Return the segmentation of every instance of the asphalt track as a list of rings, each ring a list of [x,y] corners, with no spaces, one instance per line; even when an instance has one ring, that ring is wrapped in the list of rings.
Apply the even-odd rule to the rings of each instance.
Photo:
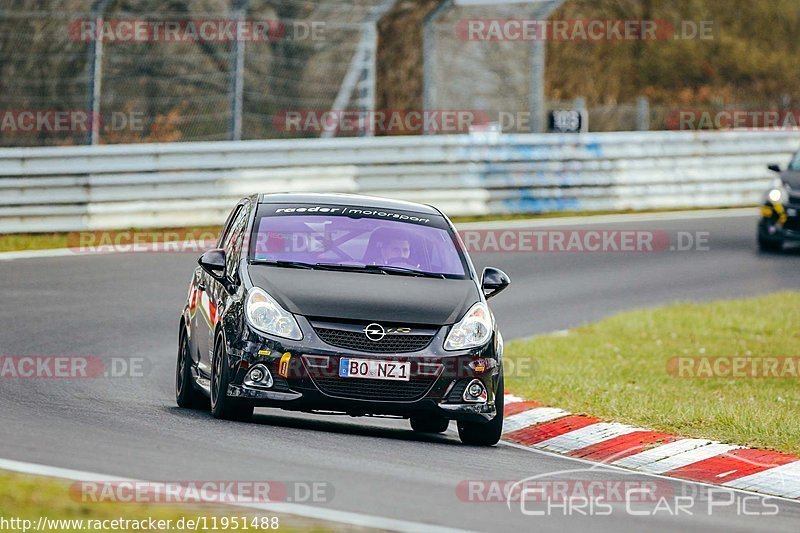
[[[426,524],[481,531],[518,530],[561,531],[796,531],[800,518],[799,503],[772,499],[779,512],[772,516],[744,516],[737,506],[717,507],[709,514],[702,497],[713,498],[702,485],[666,480],[673,493],[699,496],[692,515],[662,511],[653,516],[632,516],[621,502],[613,505],[611,516],[587,516],[556,509],[547,516],[527,516],[517,504],[463,502],[455,491],[463,480],[516,480],[538,475],[560,480],[653,480],[647,476],[603,468],[589,470],[590,464],[504,444],[488,449],[462,446],[454,432],[430,438],[413,434],[405,421],[293,414],[275,410],[257,410],[252,424],[217,421],[208,412],[183,410],[175,407],[173,385],[177,322],[196,256],[189,254],[117,254],[0,261],[0,355],[94,355],[102,357],[143,357],[148,361],[143,378],[52,380],[0,379],[0,458],[140,479],[161,480],[281,480],[325,481],[333,485],[334,499],[316,507],[404,520],[425,531]],[[504,269],[513,278],[512,288],[491,302],[507,340],[570,327],[623,310],[675,301],[747,296],[800,287],[800,252],[764,256],[755,250],[754,216],[720,218],[593,223],[591,228],[708,232],[707,251],[644,253],[514,253],[474,254],[477,266],[493,265]],[[750,501],[750,511],[774,510]]]

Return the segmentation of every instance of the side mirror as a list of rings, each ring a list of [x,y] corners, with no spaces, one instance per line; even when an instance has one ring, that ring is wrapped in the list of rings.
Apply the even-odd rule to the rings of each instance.
[[[488,267],[483,270],[482,279],[482,288],[487,299],[494,296],[502,291],[510,285],[511,281],[508,275],[501,270],[492,267]]]
[[[214,249],[206,251],[198,260],[198,263],[204,271],[205,271],[215,279],[223,283],[227,280],[225,278],[226,260],[225,251],[221,249]]]
[[[768,170],[779,173],[781,172],[781,169],[779,165],[775,164],[770,164],[767,166]]]

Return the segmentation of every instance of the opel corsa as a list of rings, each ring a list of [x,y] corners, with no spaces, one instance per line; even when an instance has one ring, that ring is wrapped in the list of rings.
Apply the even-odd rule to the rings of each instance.
[[[176,384],[177,405],[184,407],[210,406],[215,418],[248,420],[257,406],[297,411],[408,418],[414,431],[440,434],[455,419],[462,442],[473,445],[494,445],[501,437],[503,421],[503,340],[486,300],[509,286],[509,276],[496,268],[485,268],[479,277],[451,221],[435,207],[366,196],[323,194],[270,194],[243,198],[230,214],[215,249],[203,253],[194,272],[180,321]]]

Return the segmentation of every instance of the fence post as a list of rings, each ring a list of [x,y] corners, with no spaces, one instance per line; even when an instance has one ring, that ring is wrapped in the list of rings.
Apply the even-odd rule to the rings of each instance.
[[[424,20],[423,33],[423,111],[428,112],[435,107],[436,91],[437,60],[436,53],[437,49],[436,44],[436,32],[435,25],[437,21],[449,7],[453,4],[453,0],[443,0],[430,12],[426,16]],[[428,134],[433,132],[427,131],[423,133]]]
[[[95,31],[89,43],[89,67],[88,90],[88,110],[91,114],[89,131],[87,133],[87,143],[91,145],[99,144],[100,130],[100,115],[102,80],[102,67],[103,45],[102,34],[103,14],[110,0],[95,0],[91,9],[91,17],[95,24]]]
[[[532,40],[531,61],[530,111],[531,115],[530,130],[533,134],[546,131],[547,117],[545,87],[546,59],[546,42],[548,38],[547,30],[543,28],[543,34],[540,38]],[[543,0],[536,8],[534,18],[541,20],[547,20],[554,10],[558,9],[565,0]]]
[[[340,115],[350,101],[354,88],[358,88],[358,110],[367,117],[375,111],[375,101],[377,70],[378,36],[377,24],[380,20],[395,4],[397,0],[384,0],[372,8],[362,24],[360,40],[338,92],[331,109],[335,126],[323,129],[320,138],[333,138],[337,132]],[[360,133],[364,136],[374,136],[373,128],[369,125]],[[371,125],[371,117],[366,122]]]
[[[637,99],[637,106],[636,129],[639,131],[648,131],[650,128],[650,112],[649,99],[645,96],[639,96]]]
[[[231,62],[231,79],[229,87],[230,111],[229,138],[234,141],[242,140],[242,132],[243,96],[244,78],[245,56],[245,43],[240,34],[238,26],[233,44],[233,50]],[[239,26],[245,19],[249,0],[234,0],[234,18]]]
[[[544,132],[546,125],[546,102],[544,82],[545,80],[545,61],[546,45],[544,41],[536,39],[532,42],[531,79],[530,110],[531,114],[530,131],[534,133]]]

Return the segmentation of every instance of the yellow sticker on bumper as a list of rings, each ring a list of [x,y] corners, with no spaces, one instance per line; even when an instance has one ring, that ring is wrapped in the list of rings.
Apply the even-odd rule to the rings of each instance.
[[[278,374],[282,377],[286,378],[288,375],[289,363],[291,358],[291,354],[289,352],[285,352],[281,357],[279,365]]]

